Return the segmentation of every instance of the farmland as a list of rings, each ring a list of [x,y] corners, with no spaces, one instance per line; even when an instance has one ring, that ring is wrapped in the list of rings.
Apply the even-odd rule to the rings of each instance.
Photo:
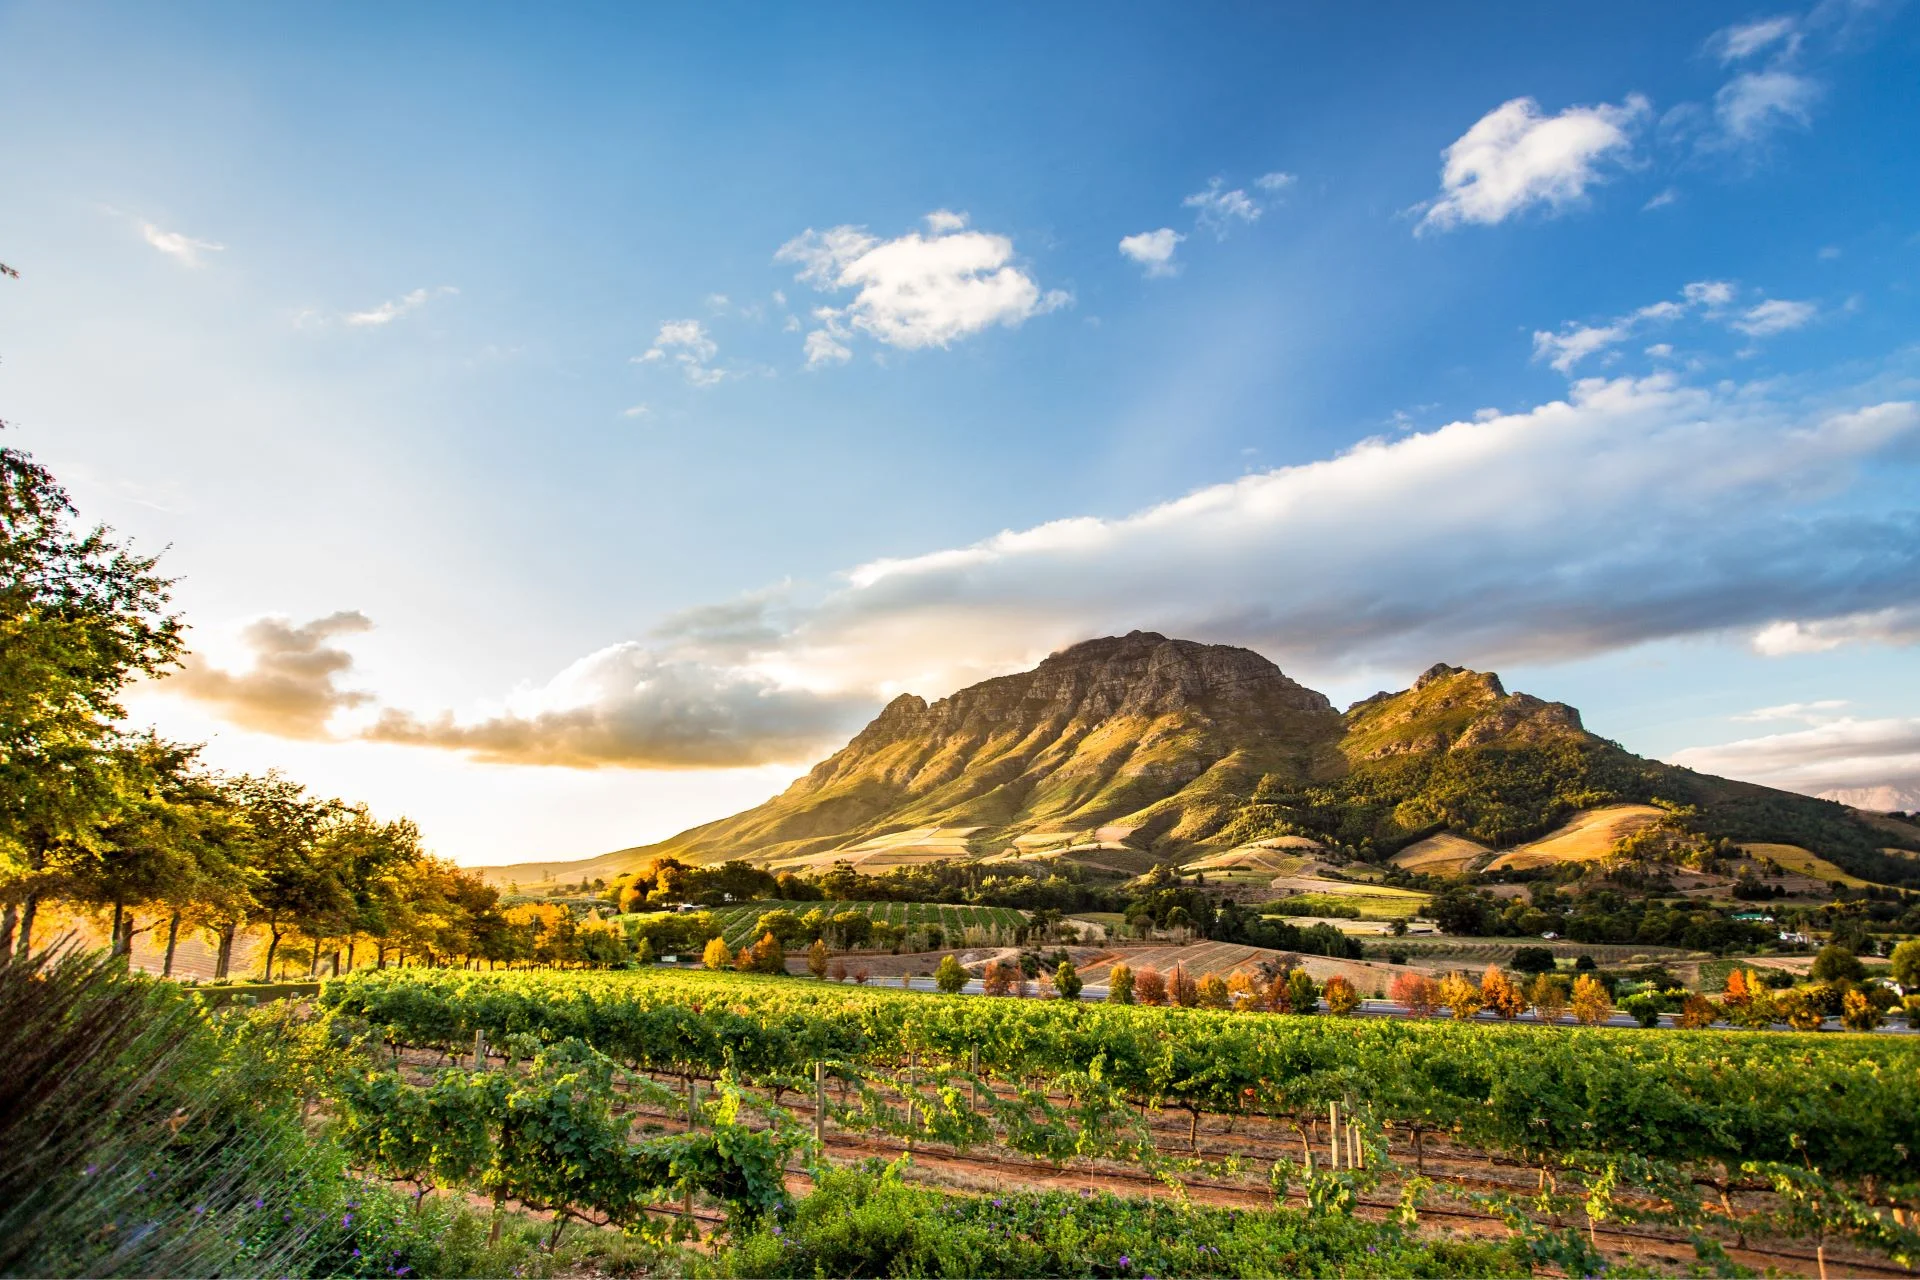
[[[1920,1137],[1920,1044],[1879,1037],[1758,1035],[1718,1032],[1621,1032],[1281,1016],[1011,999],[960,999],[774,979],[698,974],[411,973],[361,973],[327,986],[322,1003],[345,1027],[365,1027],[413,1067],[369,1076],[384,1104],[342,1103],[371,1130],[360,1149],[399,1171],[407,1127],[430,1113],[433,1098],[481,1098],[502,1072],[439,1067],[481,1033],[489,1043],[566,1046],[630,1073],[625,1112],[673,1136],[701,1080],[735,1103],[684,1130],[688,1141],[742,1144],[804,1141],[797,1126],[808,1123],[830,1162],[913,1150],[918,1181],[1014,1190],[1139,1185],[1170,1177],[1210,1204],[1254,1207],[1274,1193],[1318,1220],[1411,1195],[1429,1242],[1438,1228],[1477,1222],[1522,1255],[1452,1264],[1462,1270],[1596,1267],[1625,1253],[1679,1263],[1692,1238],[1711,1239],[1744,1264],[1810,1271],[1815,1244],[1858,1274],[1880,1274],[1915,1245],[1910,1231],[1873,1206],[1907,1195],[1904,1155]],[[744,1171],[699,1182],[703,1196],[752,1195],[768,1176]],[[766,1116],[737,1139],[725,1137],[743,1105]],[[609,1197],[630,1173],[568,1194]],[[563,1060],[541,1049],[527,1089]],[[827,1070],[825,1092],[812,1085],[812,1062]],[[1702,1196],[1695,1176],[1733,1196]]]
[[[713,920],[730,948],[752,942],[755,924],[764,913],[786,909],[799,916],[818,908],[831,915],[852,910],[877,923],[883,922],[904,929],[927,925],[939,927],[951,945],[960,945],[969,927],[997,931],[1011,940],[1012,932],[1024,927],[1028,919],[1023,912],[1010,908],[924,903],[837,901],[819,903],[772,901],[723,906],[712,911]]]

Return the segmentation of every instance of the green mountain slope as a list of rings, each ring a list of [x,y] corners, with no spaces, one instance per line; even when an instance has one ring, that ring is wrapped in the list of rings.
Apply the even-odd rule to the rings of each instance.
[[[1377,694],[1342,713],[1252,651],[1136,633],[1075,644],[1029,671],[981,682],[931,704],[909,694],[895,699],[849,744],[765,804],[653,844],[574,863],[523,864],[489,871],[498,882],[610,876],[660,854],[703,863],[739,857],[765,863],[827,862],[850,849],[940,829],[945,857],[957,846],[974,856],[996,856],[1044,833],[1089,833],[1170,859],[1282,834],[1307,835],[1367,859],[1382,859],[1417,839],[1447,831],[1499,849],[1542,835],[1578,810],[1602,804],[1662,800],[1698,807],[1697,825],[1712,835],[1804,845],[1862,877],[1888,883],[1920,882],[1920,863],[1881,851],[1895,840],[1844,806],[1646,761],[1585,730],[1574,708],[1504,691],[1497,676],[1438,664],[1405,691]]]

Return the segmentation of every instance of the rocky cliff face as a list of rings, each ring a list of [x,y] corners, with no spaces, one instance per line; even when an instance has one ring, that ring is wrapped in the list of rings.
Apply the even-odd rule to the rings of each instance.
[[[1469,670],[1440,663],[1425,671],[1410,689],[1397,693],[1383,692],[1352,706],[1346,714],[1342,753],[1352,763],[1401,754],[1446,751],[1493,745],[1533,745],[1559,737],[1585,735],[1579,712],[1567,704],[1545,701],[1527,694],[1507,694],[1496,674]]]

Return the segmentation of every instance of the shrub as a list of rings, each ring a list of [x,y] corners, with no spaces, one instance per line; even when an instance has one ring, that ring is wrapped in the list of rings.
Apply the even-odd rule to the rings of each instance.
[[[1809,974],[1815,982],[1861,982],[1867,977],[1865,967],[1852,951],[1843,946],[1831,944],[1822,948],[1815,958]]]
[[[1317,1012],[1318,990],[1314,981],[1303,966],[1290,971],[1287,981],[1287,996],[1289,1009],[1295,1014],[1312,1014]]]
[[[1845,993],[1842,1017],[1843,1023],[1849,1030],[1859,1032],[1871,1031],[1880,1024],[1882,1016],[1880,1011],[1860,990],[1851,990]]]
[[[1006,996],[1011,994],[1017,970],[1005,962],[995,959],[986,966],[983,976],[983,991],[988,996]]]
[[[1157,970],[1150,968],[1140,970],[1135,976],[1133,989],[1136,1000],[1142,1005],[1157,1006],[1166,1002],[1167,990],[1165,979]]]
[[[707,942],[702,954],[702,966],[712,971],[733,967],[734,958],[722,937],[714,937]]]
[[[1227,989],[1230,1006],[1238,1010],[1258,1012],[1264,1004],[1262,987],[1256,976],[1244,970],[1235,970],[1227,978]]]
[[[959,963],[953,954],[944,955],[936,968],[934,977],[937,989],[946,994],[958,994],[963,990],[968,979],[967,970]]]
[[[784,948],[774,933],[769,931],[751,948],[750,957],[752,969],[756,972],[772,975],[784,975],[786,971],[786,960]]]
[[[1069,958],[1058,963],[1053,973],[1053,983],[1060,997],[1067,1000],[1077,1000],[1085,984]]]
[[[867,966],[863,965],[855,969],[852,976],[856,984],[864,985],[870,980],[871,974],[870,970]]]
[[[1132,1004],[1134,999],[1134,976],[1130,967],[1124,963],[1116,963],[1110,971],[1108,981],[1108,1001],[1117,1004]]]
[[[1675,1024],[1684,1029],[1707,1029],[1721,1017],[1721,1010],[1713,1001],[1698,993],[1689,993],[1683,1002]]]
[[[836,957],[832,962],[829,969],[829,977],[836,982],[844,982],[849,976],[848,968],[844,959]]]
[[[1324,987],[1324,994],[1331,1014],[1343,1016],[1349,1014],[1360,1005],[1360,998],[1352,983],[1344,977],[1336,975],[1328,979]]]

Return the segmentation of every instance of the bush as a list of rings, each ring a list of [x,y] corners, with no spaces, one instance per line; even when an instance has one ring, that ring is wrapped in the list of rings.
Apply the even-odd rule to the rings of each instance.
[[[1130,967],[1124,963],[1116,963],[1110,971],[1108,982],[1108,1002],[1119,1004],[1132,1004],[1134,997],[1134,976]]]
[[[723,938],[715,937],[706,942],[702,955],[702,964],[704,968],[715,971],[733,967],[734,958]]]
[[[1084,987],[1084,983],[1070,959],[1062,959],[1053,972],[1053,983],[1061,998],[1068,1000],[1077,1000]]]
[[[1348,1015],[1360,1005],[1360,998],[1352,983],[1343,976],[1329,977],[1324,987],[1324,995],[1330,1012],[1335,1015]]]
[[[964,988],[969,976],[966,969],[959,963],[954,955],[948,954],[942,958],[935,970],[935,985],[940,992],[951,995],[960,993]]]
[[[1815,958],[1809,975],[1817,982],[1859,982],[1865,979],[1867,970],[1851,950],[1837,944],[1831,944],[1822,948]]]
[[[1516,949],[1509,963],[1508,967],[1517,972],[1525,974],[1535,974],[1554,971],[1556,964],[1551,948],[1532,946],[1524,946]]]

